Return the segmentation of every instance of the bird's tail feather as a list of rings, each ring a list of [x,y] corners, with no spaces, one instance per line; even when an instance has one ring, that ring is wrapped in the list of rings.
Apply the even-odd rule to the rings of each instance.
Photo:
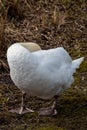
[[[74,68],[77,69],[78,69],[80,65],[84,59],[84,57],[80,57],[82,58],[79,58],[75,60],[72,61],[73,65]]]

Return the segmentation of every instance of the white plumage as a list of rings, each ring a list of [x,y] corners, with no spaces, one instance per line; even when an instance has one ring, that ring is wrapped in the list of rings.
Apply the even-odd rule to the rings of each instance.
[[[27,47],[19,43],[16,43],[9,47],[7,53],[7,58],[10,69],[10,74],[12,79],[16,86],[23,91],[29,95],[34,96],[36,96],[45,99],[49,99],[57,95],[59,95],[65,90],[70,87],[74,80],[73,75],[73,74],[79,66],[83,60],[84,59],[83,57],[73,61],[67,52],[64,48],[60,47],[54,49],[44,50],[40,50],[40,48],[37,49],[37,51],[31,52],[31,50],[27,49]]]

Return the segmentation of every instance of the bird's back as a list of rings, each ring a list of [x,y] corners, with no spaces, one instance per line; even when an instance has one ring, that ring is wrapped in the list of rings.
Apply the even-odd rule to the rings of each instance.
[[[71,58],[65,49],[61,47],[58,47],[58,48],[46,50],[41,50],[31,53],[34,54],[35,58],[36,56],[38,60],[39,60],[40,64],[45,65],[45,66],[49,64],[50,66],[53,65],[56,67],[56,65],[58,69],[58,66],[61,66],[72,62],[72,59]]]

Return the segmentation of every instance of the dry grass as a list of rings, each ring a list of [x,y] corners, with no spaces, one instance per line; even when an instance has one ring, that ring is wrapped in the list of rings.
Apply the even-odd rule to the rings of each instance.
[[[66,48],[71,54],[71,47],[76,48],[76,46],[80,46],[80,42],[81,44],[85,44],[87,41],[87,36],[86,38],[87,32],[86,30],[87,22],[86,12],[87,4],[84,0],[81,2],[80,0],[79,2],[67,0],[62,1],[58,0],[54,1],[50,1],[44,0],[46,1],[40,0],[36,1],[28,0],[8,0],[10,1],[4,0],[4,4],[2,0],[0,2],[0,3],[1,3],[0,10],[0,58],[4,62],[6,58],[6,51],[9,46],[15,42],[26,42],[30,41],[38,43],[41,47],[45,49],[52,48],[59,46],[62,46]]]

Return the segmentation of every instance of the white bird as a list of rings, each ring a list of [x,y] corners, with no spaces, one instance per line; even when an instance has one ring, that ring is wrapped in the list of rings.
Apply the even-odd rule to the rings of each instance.
[[[21,107],[20,110],[11,110],[11,112],[15,112],[21,114],[23,114],[29,112],[34,112],[33,110],[24,107],[23,99],[24,93],[28,94],[30,96],[36,96],[43,99],[50,99],[55,96],[55,100],[52,106],[52,107],[45,108],[40,110],[39,113],[41,115],[48,115],[52,114],[53,115],[57,114],[56,105],[56,98],[65,90],[69,88],[74,81],[73,74],[79,66],[84,59],[84,57],[74,60],[72,60],[68,53],[63,47],[59,47],[54,49],[45,50],[41,50],[40,46],[34,43],[15,43],[8,48],[7,53],[7,58],[10,69],[10,74],[11,78],[16,86],[21,90],[23,94],[22,99]]]

